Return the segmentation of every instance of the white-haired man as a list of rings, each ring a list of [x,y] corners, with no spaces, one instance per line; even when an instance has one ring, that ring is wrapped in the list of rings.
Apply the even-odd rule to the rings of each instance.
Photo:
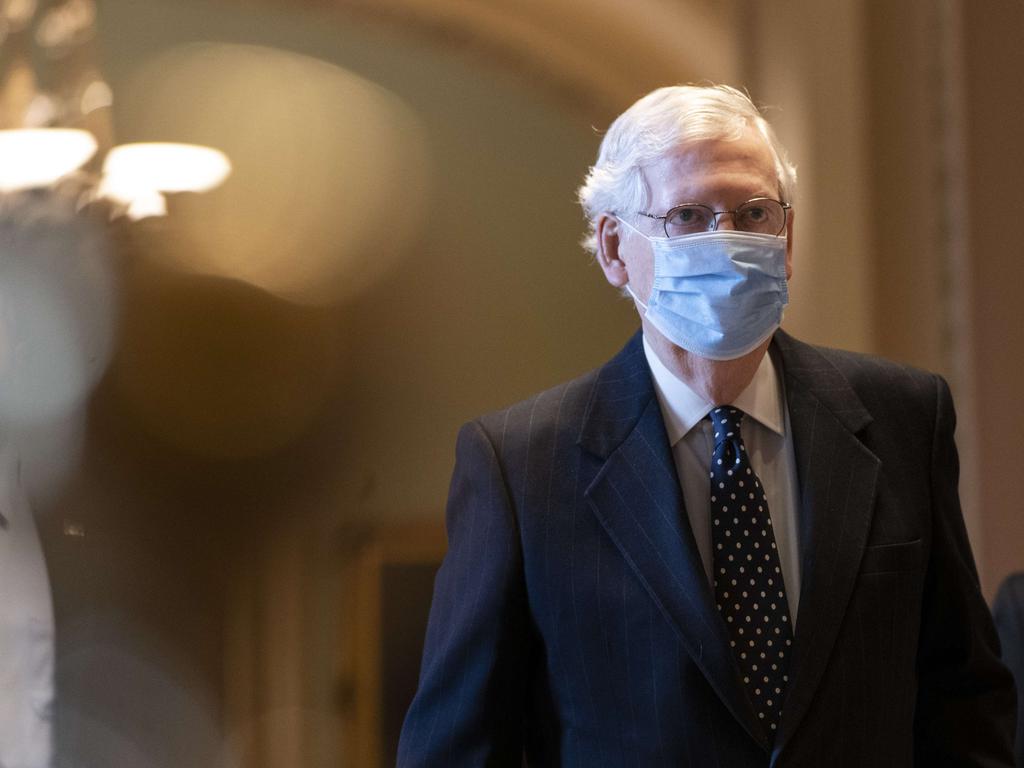
[[[791,271],[794,171],[769,125],[746,96],[730,87],[659,88],[614,121],[579,195],[593,228],[588,242],[608,280],[635,301],[643,328],[612,361],[592,373],[463,427],[448,506],[449,551],[437,578],[419,688],[402,730],[400,766],[521,765],[628,766],[764,767],[1011,766],[1014,694],[980,590],[959,507],[953,407],[942,378],[870,357],[810,347],[779,331]]]

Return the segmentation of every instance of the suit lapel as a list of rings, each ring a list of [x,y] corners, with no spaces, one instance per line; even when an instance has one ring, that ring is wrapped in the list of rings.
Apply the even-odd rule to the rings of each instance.
[[[806,714],[827,664],[852,593],[873,514],[879,461],[856,436],[872,419],[842,374],[818,351],[778,331],[773,350],[783,370],[800,490],[799,511],[802,585],[790,671],[790,682],[775,749],[776,757]]]
[[[595,387],[579,439],[580,446],[606,460],[585,494],[600,523],[677,633],[680,641],[713,689],[748,732],[767,751],[768,744],[737,673],[724,623],[720,619],[685,511],[683,499],[663,421],[643,351],[641,337],[638,333],[619,355],[603,369]]]

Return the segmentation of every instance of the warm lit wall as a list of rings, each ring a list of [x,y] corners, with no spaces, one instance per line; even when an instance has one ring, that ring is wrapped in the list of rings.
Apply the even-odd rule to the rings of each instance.
[[[869,166],[866,161],[869,123],[865,109],[863,5],[853,0],[823,3],[812,0],[792,0],[783,12],[774,4],[750,3],[749,13],[740,14],[744,79],[756,101],[769,107],[768,114],[798,169],[798,190],[795,205],[794,272],[791,303],[784,326],[798,337],[817,343],[863,351],[876,351],[872,320],[876,297],[873,288],[872,232],[863,226],[869,207]]]
[[[1010,0],[997,0],[979,14],[964,1],[958,18],[962,28],[962,62],[965,94],[966,176],[965,200],[968,204],[968,262],[966,284],[970,343],[963,364],[973,373],[978,484],[978,505],[983,522],[983,578],[990,595],[1009,572],[1024,570],[1024,512],[1017,490],[1020,476],[1016,450],[1024,436],[1024,411],[1019,393],[1024,376],[1024,308],[1019,289],[1024,283],[1024,255],[1019,214],[1024,163],[1024,144],[1019,140],[1024,117],[1024,91],[1020,86],[1020,75],[1024,70],[1024,48],[1021,44],[1021,32],[1024,28],[1024,5]]]

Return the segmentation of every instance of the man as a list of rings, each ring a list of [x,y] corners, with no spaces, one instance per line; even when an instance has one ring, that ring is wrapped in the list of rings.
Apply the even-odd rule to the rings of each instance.
[[[643,328],[610,363],[587,375],[466,426],[460,433],[448,509],[449,550],[437,579],[418,692],[404,724],[399,754],[401,766],[520,765],[524,751],[529,765],[754,767],[1010,766],[1014,693],[978,583],[959,507],[953,409],[947,386],[939,377],[862,355],[811,347],[778,330],[792,269],[794,171],[771,129],[746,96],[726,86],[658,89],[636,103],[613,123],[579,196],[592,225],[591,246],[609,282],[634,297]]]

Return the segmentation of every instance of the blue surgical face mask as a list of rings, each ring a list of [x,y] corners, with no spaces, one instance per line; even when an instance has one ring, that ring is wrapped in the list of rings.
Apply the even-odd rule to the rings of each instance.
[[[646,319],[674,344],[697,355],[714,360],[735,359],[754,350],[780,326],[788,297],[786,270],[786,237],[725,230],[669,238],[648,236],[620,219],[627,226],[652,244],[654,256],[654,282],[647,304],[640,300],[627,284],[627,290],[644,310]]]

